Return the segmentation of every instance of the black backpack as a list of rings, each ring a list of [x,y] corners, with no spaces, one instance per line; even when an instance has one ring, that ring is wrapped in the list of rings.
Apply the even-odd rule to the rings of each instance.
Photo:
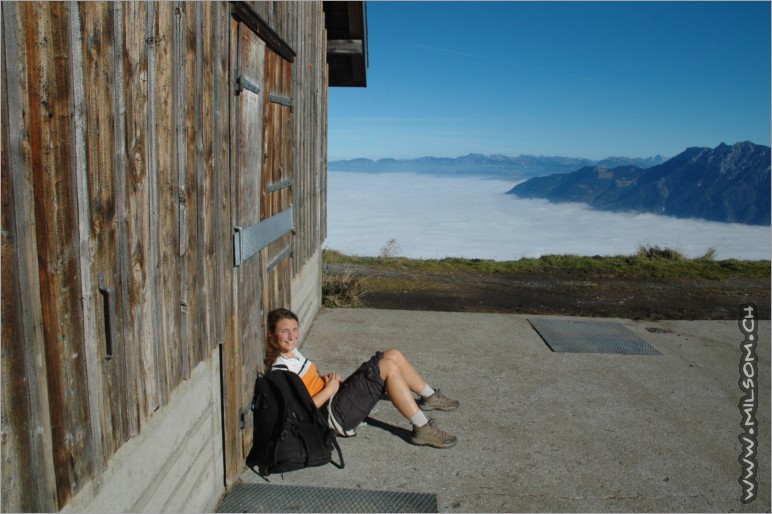
[[[263,376],[257,377],[252,404],[254,420],[253,445],[246,462],[253,470],[256,465],[260,475],[267,476],[273,473],[281,473],[314,466],[320,466],[331,463],[340,468],[344,467],[343,457],[334,432],[327,424],[324,417],[316,406],[301,379],[296,373],[287,370],[285,366],[278,366]],[[337,450],[340,465],[331,460],[333,449]]]

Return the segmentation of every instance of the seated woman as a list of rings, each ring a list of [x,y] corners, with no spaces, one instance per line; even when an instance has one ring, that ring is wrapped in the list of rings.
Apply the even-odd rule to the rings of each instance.
[[[299,337],[298,317],[291,310],[280,308],[269,312],[267,346],[265,361],[266,370],[281,364],[300,376],[315,404],[327,416],[330,426],[341,436],[355,436],[354,429],[364,420],[385,391],[398,411],[414,425],[410,442],[417,445],[426,445],[438,448],[447,448],[456,444],[457,438],[439,429],[433,419],[427,418],[423,411],[438,410],[452,410],[458,407],[459,402],[446,397],[429,386],[400,351],[395,349],[378,352],[345,380],[335,373],[329,373],[320,376],[314,363],[305,358],[297,348]],[[417,402],[412,393],[418,394],[420,398]]]

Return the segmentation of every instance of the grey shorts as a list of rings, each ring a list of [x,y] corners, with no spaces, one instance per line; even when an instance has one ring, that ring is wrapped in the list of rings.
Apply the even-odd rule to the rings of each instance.
[[[379,351],[370,359],[362,364],[358,369],[342,382],[340,388],[332,400],[332,413],[335,419],[345,431],[349,431],[354,429],[366,418],[385,392],[385,383],[381,377],[379,362],[383,357],[383,353]]]

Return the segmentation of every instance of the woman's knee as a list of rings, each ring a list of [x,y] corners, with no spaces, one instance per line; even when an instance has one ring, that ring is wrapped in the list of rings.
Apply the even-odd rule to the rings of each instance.
[[[384,356],[379,362],[380,373],[381,377],[384,381],[386,380],[395,373],[399,373],[399,365],[394,359]]]
[[[390,359],[398,363],[407,362],[407,359],[401,351],[395,348],[390,348],[383,352],[384,358]]]

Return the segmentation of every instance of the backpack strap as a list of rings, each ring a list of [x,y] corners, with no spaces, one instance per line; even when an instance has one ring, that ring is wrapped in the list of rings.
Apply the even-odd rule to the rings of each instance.
[[[308,409],[318,414],[318,409],[314,403],[312,398],[308,390],[299,375],[292,372],[287,369],[286,366],[280,365],[287,372],[285,375],[287,381],[294,392],[302,401]],[[274,369],[282,369],[278,367]]]
[[[337,441],[337,437],[335,436],[333,431],[331,441],[335,448],[337,452],[339,458],[340,464],[337,463],[333,460],[330,461],[332,464],[340,469],[344,469],[345,465],[341,449]]]
[[[251,410],[254,412],[257,406],[256,404],[259,396],[263,379],[267,373],[274,369],[288,370],[288,366],[281,364],[275,365],[269,370],[264,373],[258,373],[256,378],[253,392],[253,396],[251,404]]]
[[[264,375],[258,372],[255,382],[253,390],[253,395],[250,408],[252,412],[255,412],[257,407],[257,401],[259,397],[262,385]]]

